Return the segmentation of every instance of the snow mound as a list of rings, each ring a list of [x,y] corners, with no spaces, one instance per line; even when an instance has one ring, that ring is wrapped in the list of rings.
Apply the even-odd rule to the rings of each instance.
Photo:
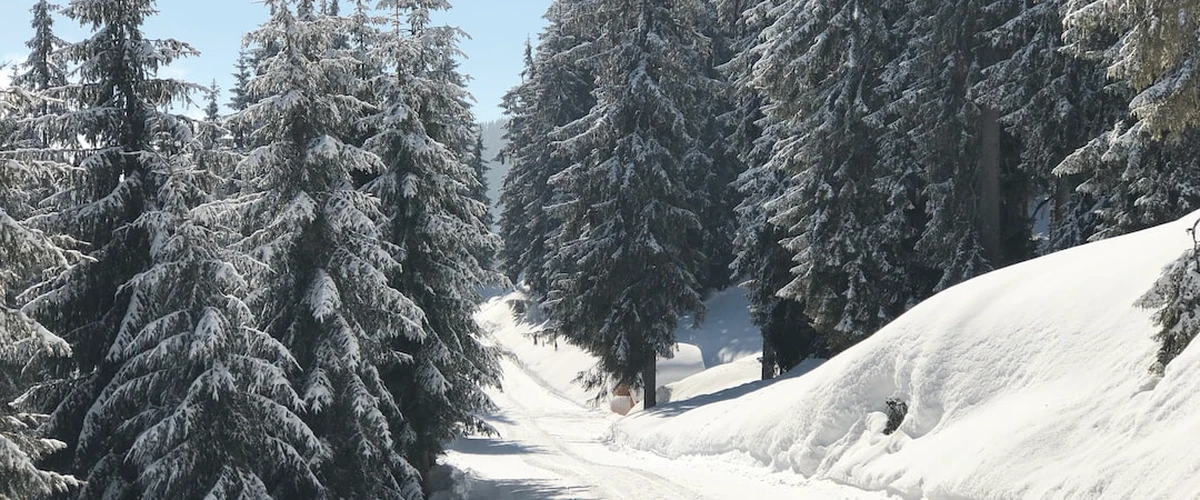
[[[729,393],[723,392],[732,389],[737,389],[742,393],[751,391],[781,380],[761,381],[761,353],[756,353],[733,362],[710,368],[681,380],[668,384],[659,391],[659,403],[678,402],[703,396],[718,394],[723,397],[728,397]],[[821,365],[825,360],[811,359],[804,361],[783,377],[789,378],[801,375]],[[695,405],[701,402],[688,402]]]
[[[1194,344],[1169,366],[1160,381],[1148,374],[1156,352],[1150,311],[1133,306],[1167,266],[1193,243],[1187,232],[1199,213],[1157,228],[1073,249],[997,271],[952,288],[919,305],[865,341],[805,374],[672,403],[617,421],[612,430],[613,442],[671,458],[690,456],[748,456],[769,467],[914,499],[980,499],[1039,498],[1103,499],[1200,498],[1200,456],[1194,442],[1200,431],[1200,346]],[[908,403],[908,414],[894,434],[883,435],[889,397]]]

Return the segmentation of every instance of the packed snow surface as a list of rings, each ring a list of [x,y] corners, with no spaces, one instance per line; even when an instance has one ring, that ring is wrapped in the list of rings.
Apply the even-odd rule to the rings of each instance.
[[[745,457],[772,470],[915,499],[1005,499],[1028,498],[1111,499],[1200,499],[1200,359],[1200,346],[1193,345],[1168,366],[1161,380],[1148,372],[1156,353],[1152,312],[1133,305],[1159,277],[1164,267],[1192,246],[1188,230],[1200,213],[1164,226],[1050,255],[988,274],[952,288],[920,304],[864,342],[809,371],[670,403],[614,421],[611,442],[671,459]],[[886,399],[906,401],[910,411],[896,433],[884,435]]]
[[[883,500],[895,497],[879,492],[866,492],[827,481],[809,479],[787,472],[772,472],[741,456],[669,459],[632,449],[615,447],[605,438],[618,415],[586,403],[593,395],[569,383],[575,373],[596,361],[571,345],[549,342],[545,336],[534,337],[540,326],[517,320],[507,305],[523,300],[517,293],[488,301],[476,317],[492,334],[492,338],[507,354],[502,361],[504,389],[488,391],[499,409],[484,418],[498,431],[495,436],[470,436],[453,443],[433,481],[437,488],[430,500],[647,499],[718,500],[736,498],[831,500]],[[700,349],[694,346],[684,347],[676,358],[691,358],[686,364],[700,364]],[[698,374],[687,387],[699,387]]]

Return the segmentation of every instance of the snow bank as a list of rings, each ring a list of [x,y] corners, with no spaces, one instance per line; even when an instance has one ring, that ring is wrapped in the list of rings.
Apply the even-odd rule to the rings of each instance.
[[[1200,346],[1193,345],[1169,366],[1160,381],[1147,374],[1156,354],[1150,312],[1132,306],[1168,265],[1192,244],[1187,233],[1198,213],[1176,223],[1062,252],[985,275],[928,299],[869,339],[806,374],[669,404],[619,420],[612,430],[613,442],[672,458],[694,455],[748,456],[770,467],[915,499],[1108,498],[1200,498],[1200,454],[1194,448],[1200,432]],[[906,401],[910,411],[897,432],[883,436],[885,401],[890,397]]]
[[[730,389],[737,389],[745,393],[778,381],[761,381],[761,363],[759,359],[760,353],[755,353],[736,361],[711,368],[660,388],[659,403],[677,402],[708,395],[717,394]],[[801,375],[821,365],[825,360],[810,359],[803,362],[782,378],[789,378]]]

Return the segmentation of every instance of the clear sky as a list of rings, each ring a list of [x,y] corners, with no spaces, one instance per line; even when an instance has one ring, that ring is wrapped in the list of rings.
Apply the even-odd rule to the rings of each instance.
[[[542,17],[552,0],[449,0],[454,8],[435,17],[435,22],[460,27],[472,37],[461,42],[461,49],[467,54],[461,69],[472,78],[469,87],[476,100],[476,114],[481,121],[493,120],[501,116],[498,104],[505,91],[519,82],[523,47],[527,37],[535,41],[544,24]],[[147,22],[146,31],[150,37],[171,37],[190,43],[202,53],[200,57],[180,61],[163,72],[163,76],[182,77],[193,82],[208,85],[214,78],[222,89],[229,88],[242,35],[265,20],[267,8],[254,0],[158,0],[157,5],[160,13]],[[34,0],[0,0],[0,59],[23,61],[27,54],[24,44],[32,35],[28,10]],[[78,41],[84,34],[82,28],[61,16],[56,19],[56,32],[67,41]],[[342,0],[343,9],[350,2]],[[60,5],[70,0],[57,0]]]

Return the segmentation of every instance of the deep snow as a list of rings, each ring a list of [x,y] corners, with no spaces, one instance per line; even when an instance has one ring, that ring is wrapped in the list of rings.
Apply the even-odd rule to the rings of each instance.
[[[610,498],[615,485],[596,479],[615,462],[669,482],[691,486],[695,498],[737,498],[747,493],[704,483],[707,478],[748,477],[779,489],[748,493],[764,498],[1045,499],[1200,499],[1200,452],[1195,451],[1200,419],[1200,349],[1192,345],[1157,378],[1149,373],[1156,352],[1150,311],[1134,306],[1165,268],[1193,244],[1188,233],[1200,211],[1171,224],[1051,255],[982,276],[930,298],[861,344],[824,363],[812,360],[774,381],[758,381],[756,330],[724,326],[749,321],[738,307],[714,308],[700,332],[676,332],[693,350],[681,356],[690,367],[666,380],[670,400],[649,412],[638,409],[625,418],[581,405],[594,396],[569,382],[573,374],[594,362],[588,355],[568,345],[535,345],[527,335],[538,327],[515,320],[500,298],[485,305],[478,318],[514,356],[504,381],[527,380],[496,396],[502,408],[492,421],[519,444],[514,455],[482,452],[473,440],[450,455],[450,463],[468,470],[466,483],[477,486],[473,498]],[[909,414],[895,434],[883,436],[887,398],[907,401]],[[546,441],[562,443],[583,462],[557,456],[530,459],[528,451],[544,452]],[[685,464],[704,473],[691,476],[662,464]],[[569,474],[548,464],[583,468],[587,474]],[[712,298],[733,303],[740,299],[733,291]],[[536,398],[558,398],[565,408]],[[544,433],[520,431],[527,426],[542,428]]]
[[[1160,381],[1148,373],[1156,351],[1150,312],[1133,306],[1168,265],[1192,245],[1188,232],[1199,213],[1157,228],[1065,251],[997,271],[950,289],[922,303],[867,340],[803,375],[791,374],[773,382],[759,382],[690,400],[673,402],[617,421],[609,438],[617,445],[647,451],[666,458],[743,456],[767,468],[917,499],[1006,499],[1010,498],[1161,499],[1200,498],[1200,453],[1195,449],[1200,427],[1200,349],[1193,345],[1169,366]],[[895,434],[883,436],[885,400],[896,397],[909,403],[909,414]]]

